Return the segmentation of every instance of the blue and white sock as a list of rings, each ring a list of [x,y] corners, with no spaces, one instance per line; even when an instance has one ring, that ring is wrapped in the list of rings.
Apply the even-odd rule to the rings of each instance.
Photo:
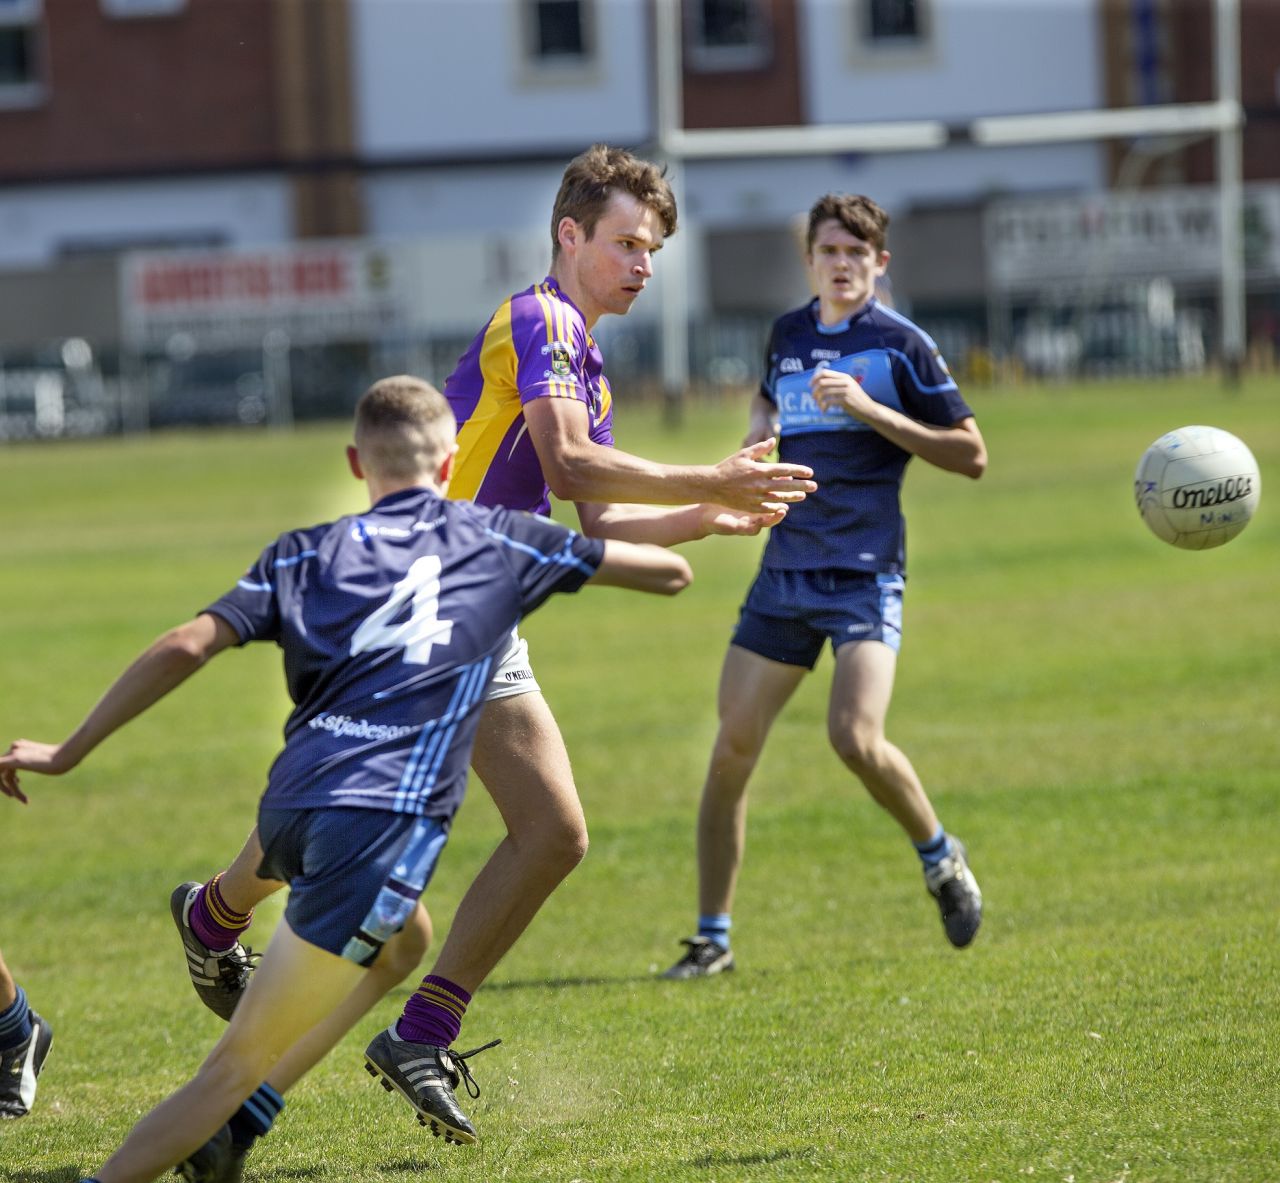
[[[26,996],[21,986],[17,986],[15,1002],[0,1014],[0,1050],[7,1050],[18,1046],[31,1037],[33,1028]]]
[[[285,1105],[284,1098],[271,1086],[264,1082],[243,1103],[229,1121],[234,1145],[241,1148],[249,1146],[256,1138],[264,1136],[272,1127],[274,1121]]]
[[[731,925],[731,916],[727,912],[717,914],[701,914],[698,919],[698,935],[713,941],[727,951],[730,946],[729,932]]]
[[[935,834],[929,839],[923,842],[917,842],[913,844],[925,868],[936,866],[944,858],[953,853],[954,848],[950,838],[940,824]]]

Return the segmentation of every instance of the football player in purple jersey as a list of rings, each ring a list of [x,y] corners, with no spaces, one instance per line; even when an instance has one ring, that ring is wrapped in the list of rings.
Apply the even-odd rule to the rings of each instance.
[[[906,467],[914,455],[942,469],[976,479],[986,470],[986,444],[935,344],[920,328],[876,299],[876,284],[888,268],[887,213],[863,196],[827,195],[809,210],[806,259],[816,298],[775,321],[766,353],[764,378],[751,408],[747,442],[778,436],[780,457],[811,467],[820,487],[773,529],[725,658],[719,689],[719,727],[705,781],[697,826],[699,923],[683,957],[663,975],[675,979],[703,977],[734,968],[729,936],[733,898],[744,849],[747,784],[773,722],[829,641],[835,664],[828,709],[828,739],[843,762],[903,830],[919,854],[927,889],[937,901],[947,938],[958,948],[970,944],[981,922],[982,898],[962,844],[944,830],[909,758],[884,735],[902,629],[905,534],[899,495]]]
[[[514,624],[556,592],[574,592],[588,582],[674,595],[692,579],[685,559],[662,547],[588,538],[537,515],[444,498],[456,455],[454,415],[436,389],[419,380],[402,376],[375,383],[358,404],[349,466],[368,486],[371,508],[329,524],[285,533],[266,548],[235,586],[193,619],[164,633],[124,671],[66,740],[55,744],[17,739],[0,758],[0,791],[22,800],[19,771],[61,775],[78,766],[100,743],[226,649],[257,640],[279,644],[293,709],[258,812],[263,874],[292,887],[285,913],[224,1034],[194,1078],[143,1118],[93,1178],[99,1183],[144,1183],[181,1162],[188,1178],[238,1178],[242,1155],[233,1144],[234,1121],[263,1134],[282,1105],[277,1072],[296,1080],[299,1059],[313,1063],[318,1044],[338,1038],[333,1019],[359,990],[365,968],[413,912],[432,874],[465,786],[469,757],[493,670],[508,648]],[[465,1064],[442,1051],[438,1068],[466,1074]],[[185,1160],[196,1152],[206,1155],[203,1165]]]

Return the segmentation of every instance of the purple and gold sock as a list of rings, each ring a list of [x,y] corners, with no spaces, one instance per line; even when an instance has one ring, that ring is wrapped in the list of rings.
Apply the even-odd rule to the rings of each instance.
[[[189,915],[189,922],[195,935],[206,947],[215,952],[226,951],[236,944],[240,936],[251,923],[253,912],[239,913],[229,908],[220,891],[219,884],[222,877],[220,873],[201,889],[192,905]]]
[[[441,1047],[449,1047],[458,1036],[463,1016],[472,996],[459,986],[444,977],[428,975],[407,1002],[395,1032],[401,1039]]]

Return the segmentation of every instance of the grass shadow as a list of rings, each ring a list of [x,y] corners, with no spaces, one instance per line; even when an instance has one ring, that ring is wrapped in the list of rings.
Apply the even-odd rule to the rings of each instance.
[[[482,988],[486,993],[535,989],[551,989],[602,986],[629,985],[648,983],[665,986],[672,984],[658,973],[621,974],[613,977],[599,976],[585,976],[560,978],[524,979],[485,983]],[[745,977],[762,978],[773,976],[776,971],[766,968],[756,968],[745,972],[737,971],[731,976],[740,980]],[[730,975],[724,975],[722,980],[727,980]]]
[[[597,976],[533,979],[518,979],[500,982],[489,982],[482,987],[486,993],[535,989],[554,989],[572,987],[581,987],[625,985],[658,980],[656,975],[648,974],[633,974],[610,977]]]
[[[691,1160],[690,1165],[703,1169],[765,1165],[795,1159],[808,1158],[813,1151],[813,1146],[764,1152],[740,1154],[714,1153],[701,1155]]]
[[[286,1168],[267,1169],[254,1176],[264,1183],[271,1183],[275,1180],[301,1180],[313,1178],[322,1174],[321,1169],[316,1167],[294,1167]]]
[[[444,1164],[418,1159],[410,1159],[406,1158],[396,1161],[380,1163],[378,1169],[389,1172],[394,1171],[411,1172],[415,1174],[422,1174],[441,1170]]]

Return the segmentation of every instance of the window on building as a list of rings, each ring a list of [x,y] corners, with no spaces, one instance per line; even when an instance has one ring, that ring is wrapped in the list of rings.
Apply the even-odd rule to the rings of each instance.
[[[184,11],[187,6],[187,0],[100,0],[102,11],[107,17],[132,19],[175,15]]]
[[[526,56],[536,66],[571,66],[587,63],[594,56],[592,0],[525,0],[523,14],[525,30]]]
[[[863,43],[873,48],[888,47],[911,47],[924,44],[928,38],[927,17],[927,0],[855,0],[861,9],[859,25]]]
[[[686,0],[684,8],[687,60],[694,69],[708,71],[756,69],[768,64],[771,54],[770,30],[766,0]]]
[[[111,18],[130,19],[172,16],[183,12],[187,6],[187,0],[99,0],[104,15]]]
[[[29,83],[34,79],[34,30],[27,28],[12,28],[0,27],[0,87]]]
[[[0,0],[0,108],[34,105],[43,98],[43,64],[41,51],[42,17],[42,0]]]

